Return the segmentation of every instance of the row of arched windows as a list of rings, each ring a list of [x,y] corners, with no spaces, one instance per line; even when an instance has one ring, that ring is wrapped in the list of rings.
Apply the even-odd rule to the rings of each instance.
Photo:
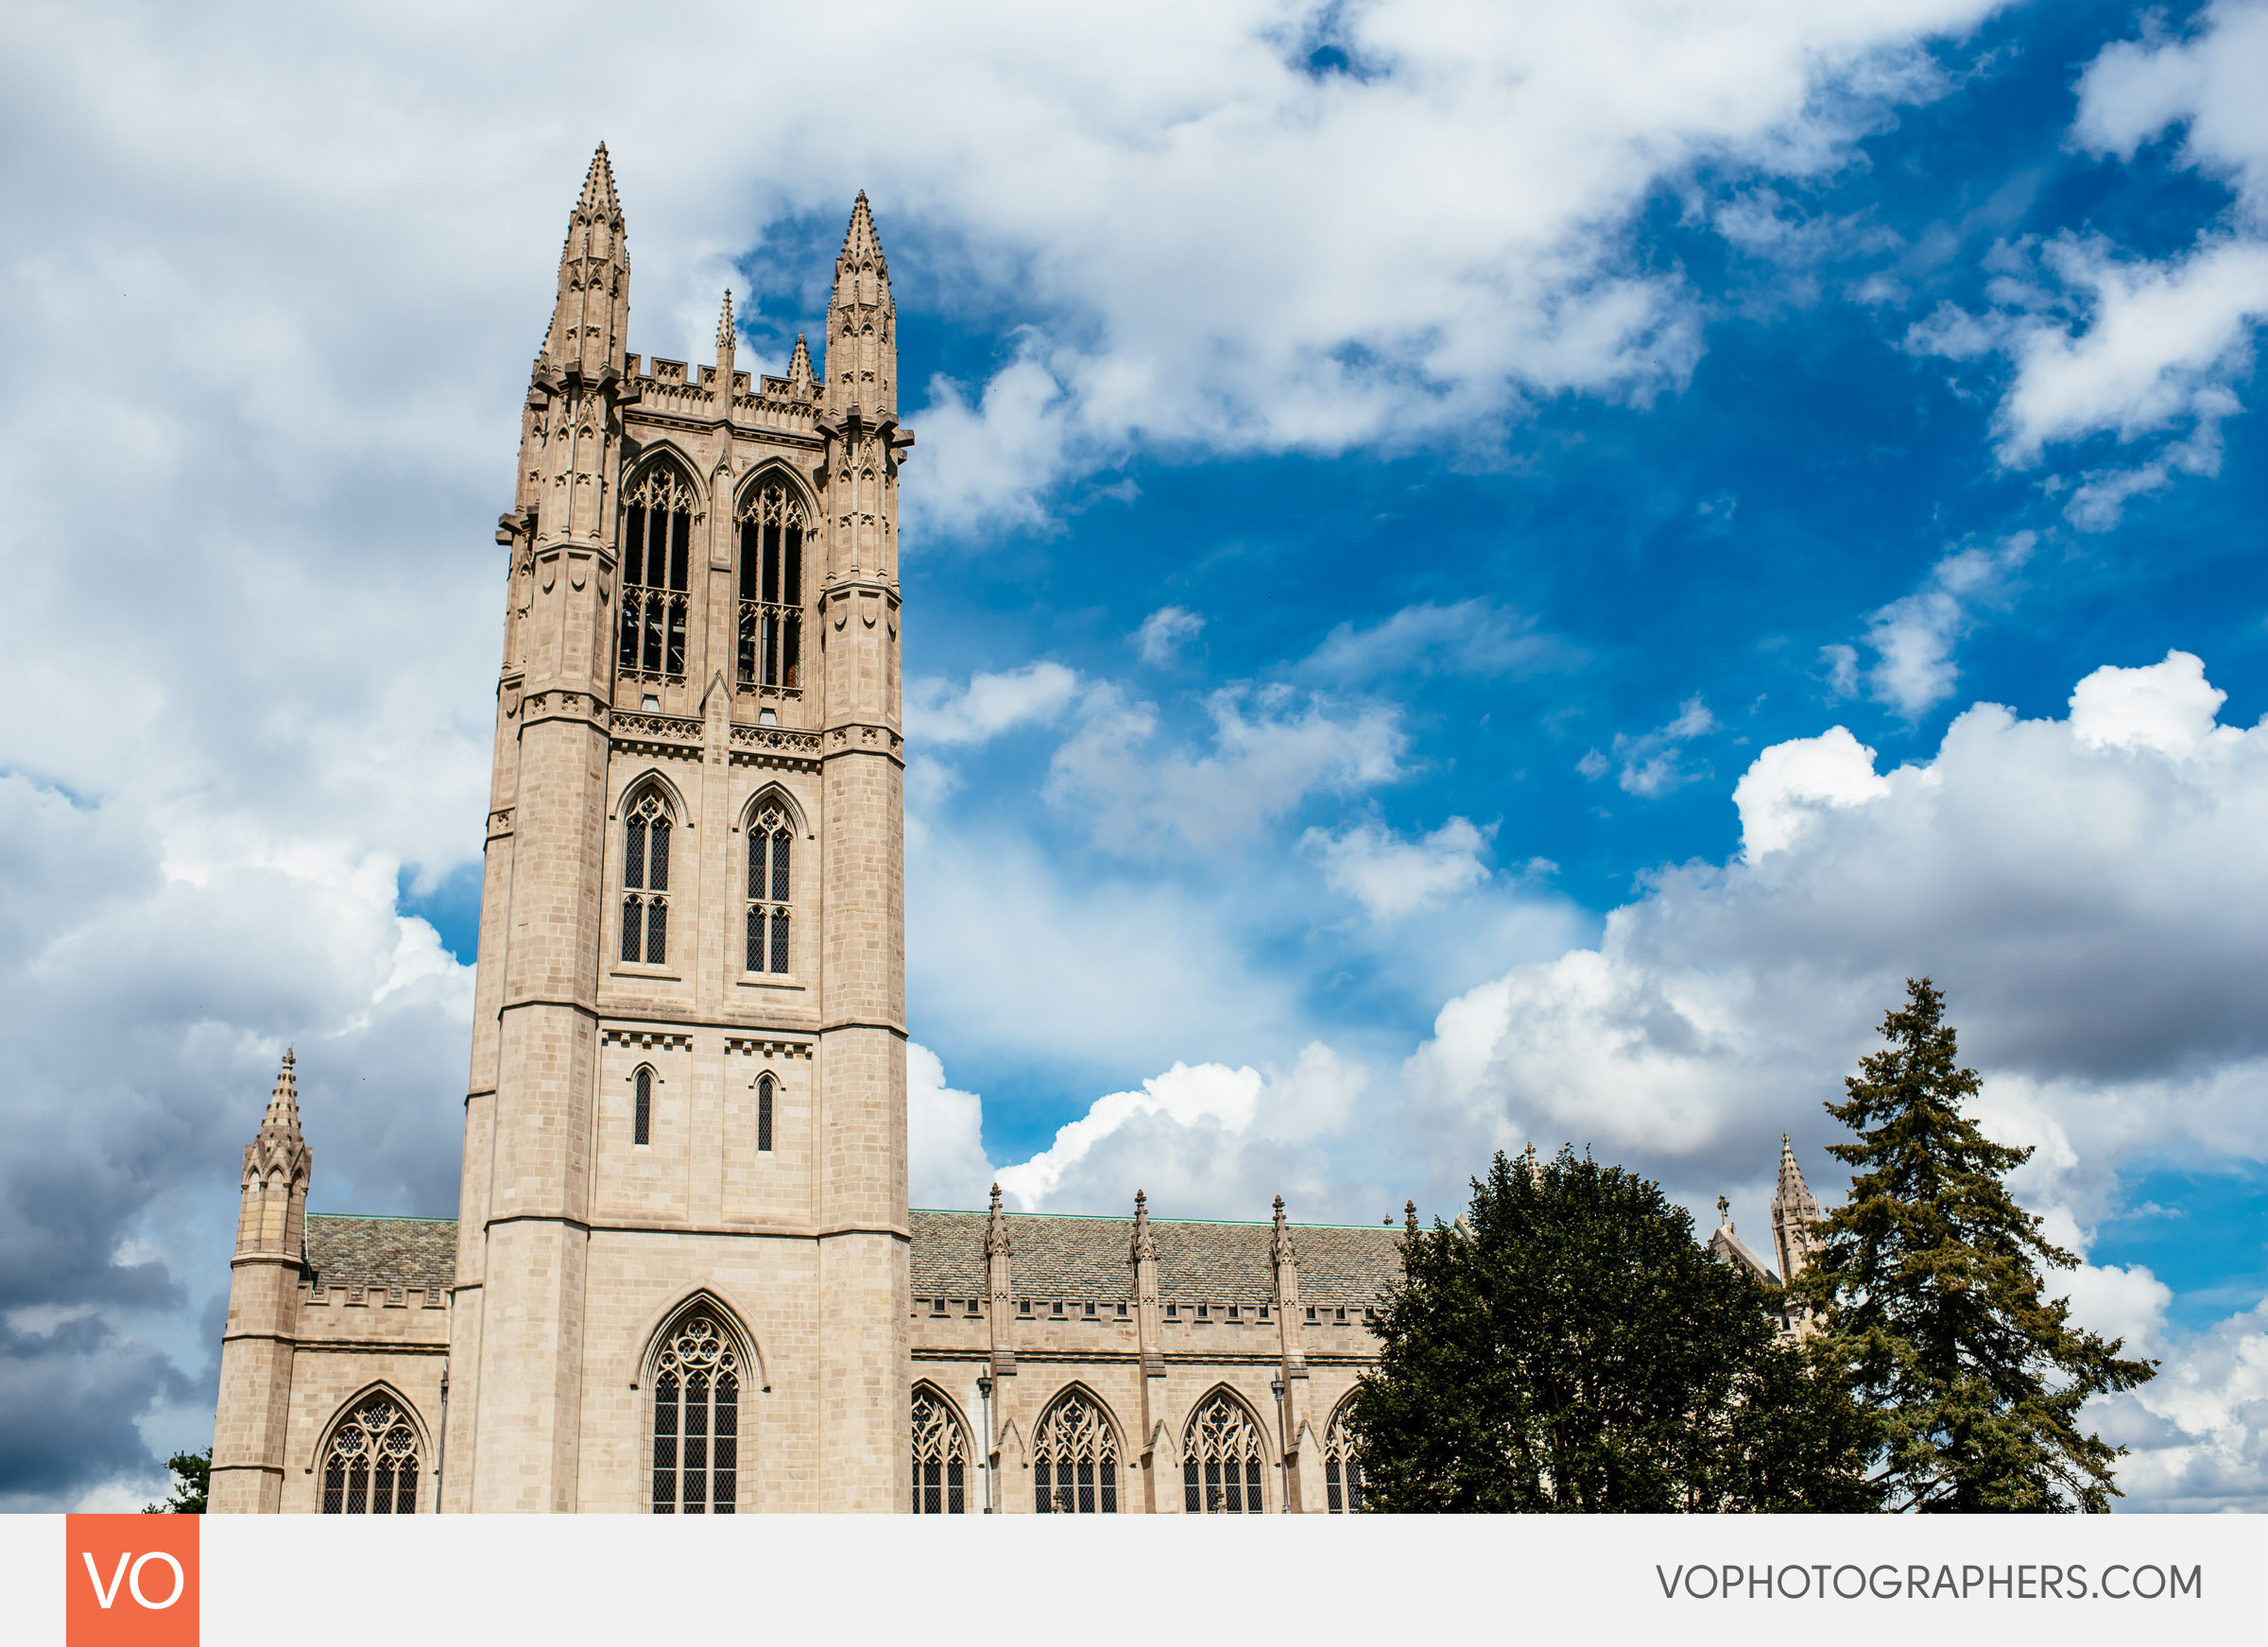
[[[692,530],[696,493],[690,478],[673,463],[662,461],[650,465],[631,487],[625,513],[617,672],[635,679],[680,679],[685,676]],[[796,491],[775,477],[747,490],[737,514],[739,558],[736,679],[742,685],[794,693],[801,687],[803,564],[808,528],[804,504]]]
[[[674,820],[665,787],[650,779],[630,792],[622,807],[620,960],[626,964],[660,966],[669,957],[670,864]],[[761,802],[747,828],[745,916],[745,969],[751,973],[784,974],[791,972],[795,824],[776,792]]]
[[[660,1333],[652,1364],[648,1427],[649,1502],[653,1514],[732,1514],[737,1506],[743,1350],[714,1301],[696,1296]],[[381,1389],[357,1399],[341,1418],[323,1452],[319,1509],[324,1514],[416,1514],[421,1475],[420,1438],[402,1401]],[[1037,1513],[1118,1514],[1122,1450],[1117,1427],[1100,1399],[1075,1384],[1057,1397],[1032,1430],[1029,1462]],[[1263,1511],[1264,1431],[1249,1407],[1223,1386],[1200,1401],[1184,1430],[1183,1509],[1192,1514],[1256,1514]],[[933,1384],[916,1383],[911,1398],[911,1503],[916,1514],[965,1514],[976,1507],[975,1457],[966,1427],[950,1400]],[[1337,1514],[1364,1508],[1365,1484],[1341,1409],[1328,1425],[1324,1446],[1327,1509]]]
[[[1108,1410],[1090,1391],[1075,1385],[1057,1397],[1032,1430],[1029,1460],[1036,1513],[1116,1514],[1120,1509],[1121,1443]],[[1192,1514],[1256,1514],[1263,1512],[1264,1432],[1249,1407],[1223,1386],[1201,1400],[1185,1428],[1183,1446],[1183,1510]],[[916,1513],[967,1514],[972,1498],[970,1440],[951,1403],[935,1386],[920,1382],[912,1391],[912,1503]],[[1337,1514],[1365,1507],[1363,1477],[1342,1415],[1333,1414],[1324,1446],[1327,1509]]]

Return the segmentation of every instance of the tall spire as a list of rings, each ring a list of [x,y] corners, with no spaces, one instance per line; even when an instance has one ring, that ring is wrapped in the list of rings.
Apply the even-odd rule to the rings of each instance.
[[[1808,1188],[1796,1157],[1789,1135],[1783,1132],[1778,1184],[1772,1205],[1773,1236],[1782,1278],[1791,1281],[1808,1266],[1809,1255],[1815,1244],[1814,1227],[1821,1216],[1820,1205]]]
[[[624,222],[606,149],[602,142],[594,155],[569,220],[561,255],[555,315],[544,344],[543,363],[558,372],[595,379],[611,367],[618,375],[622,368],[627,315],[628,260]]]
[[[296,1060],[293,1049],[286,1047],[258,1136],[262,1144],[293,1145],[303,1143],[296,1086]]]
[[[886,263],[864,191],[856,197],[836,266],[826,339],[827,410],[835,419],[855,411],[868,424],[895,423],[895,312]]]
[[[718,373],[728,388],[736,347],[736,332],[731,291],[729,286],[724,292],[722,307],[715,338]]]

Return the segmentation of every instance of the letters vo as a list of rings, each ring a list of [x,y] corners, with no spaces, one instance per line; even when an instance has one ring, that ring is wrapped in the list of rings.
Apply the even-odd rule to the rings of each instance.
[[[198,1535],[202,1518],[190,1516],[120,1514],[67,1516],[65,1545],[66,1639],[69,1647],[197,1647],[199,1638]]]

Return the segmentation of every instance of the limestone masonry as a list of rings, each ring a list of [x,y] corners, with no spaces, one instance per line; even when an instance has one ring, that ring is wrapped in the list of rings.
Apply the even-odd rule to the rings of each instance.
[[[819,369],[799,337],[783,377],[740,371],[729,293],[711,366],[627,353],[629,252],[603,146],[570,216],[552,318],[526,393],[513,505],[496,525],[508,568],[457,1220],[308,1215],[313,1154],[302,1135],[289,1053],[244,1164],[210,1489],[214,1512],[1328,1512],[1360,1507],[1362,1487],[1337,1413],[1374,1351],[1372,1309],[1400,1275],[1400,1228],[1252,1224],[1153,1221],[1139,1192],[1125,1218],[943,1211],[908,1210],[898,485],[915,436],[898,422],[895,318],[887,265],[863,194],[837,258]],[[1800,1260],[1800,1221],[1778,1230],[1781,1264]],[[1727,1224],[1719,1251],[1755,1266]]]

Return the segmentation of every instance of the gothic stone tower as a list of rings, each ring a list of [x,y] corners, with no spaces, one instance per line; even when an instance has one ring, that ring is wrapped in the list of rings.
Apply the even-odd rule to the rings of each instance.
[[[525,398],[515,504],[497,527],[509,557],[449,1361],[452,1381],[441,1506],[448,1511],[904,1510],[909,1320],[897,471],[914,437],[896,422],[894,310],[886,263],[862,194],[837,261],[819,383],[799,339],[784,378],[740,372],[729,293],[712,368],[626,353],[630,267],[623,216],[603,146],[570,216],[552,319]]]
[[[239,1219],[222,1350],[222,1376],[210,1489],[212,1509],[217,1513],[273,1513],[281,1507],[294,1355],[291,1334],[295,1325],[313,1156],[301,1134],[293,1055],[287,1049],[260,1129],[244,1152]]]

